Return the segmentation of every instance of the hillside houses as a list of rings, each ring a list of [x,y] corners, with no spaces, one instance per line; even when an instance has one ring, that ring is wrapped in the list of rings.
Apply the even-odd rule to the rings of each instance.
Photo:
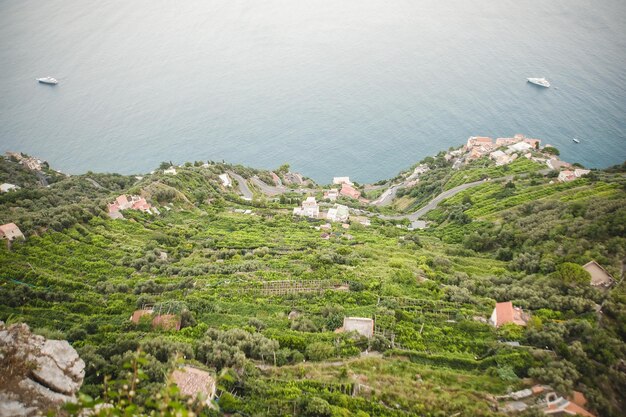
[[[525,326],[530,318],[529,314],[525,313],[521,308],[513,306],[512,302],[508,301],[509,302],[502,302],[496,303],[496,305],[489,320],[489,322],[492,326],[499,327],[505,324],[511,323],[516,324],[521,326]]]
[[[334,207],[329,209],[327,215],[327,220],[334,222],[346,222],[349,218],[349,208],[344,205],[336,204]]]
[[[561,182],[570,182],[590,173],[590,170],[582,169],[576,169],[572,171],[570,170],[565,170],[560,172],[558,177],[558,181]]]
[[[492,160],[496,161],[496,165],[506,165],[514,160],[518,157],[517,152],[525,153],[533,149],[539,149],[540,143],[539,139],[526,138],[524,135],[518,134],[511,138],[497,138],[494,143],[493,138],[485,137],[470,137],[465,145],[464,149],[467,153],[467,160],[474,160],[489,155]],[[504,151],[498,149],[506,147]]]
[[[157,208],[153,207],[142,197],[134,195],[129,198],[125,195],[119,195],[113,203],[109,203],[108,208],[109,218],[116,219],[124,218],[120,211],[124,210],[136,210],[152,214],[160,214]]]
[[[323,198],[331,201],[332,202],[336,201],[339,195],[339,190],[337,189],[331,189],[324,191],[324,193]]]
[[[302,203],[301,207],[295,207],[293,210],[293,214],[298,216],[302,216],[312,218],[319,218],[319,206],[314,196],[310,196]]]
[[[15,223],[8,223],[0,226],[0,239],[5,239],[9,241],[12,241],[16,239],[25,239],[24,235],[19,228]]]
[[[354,188],[350,185],[346,183],[342,183],[340,193],[343,197],[344,196],[355,199],[359,199],[361,194],[358,190]]]

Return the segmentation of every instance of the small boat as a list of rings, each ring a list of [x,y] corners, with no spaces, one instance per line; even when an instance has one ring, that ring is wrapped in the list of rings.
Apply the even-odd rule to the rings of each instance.
[[[550,87],[550,83],[544,78],[543,77],[541,78],[527,78],[527,81],[533,84],[541,86],[546,88]]]
[[[58,80],[52,77],[44,77],[42,78],[37,78],[36,80],[40,83],[45,84],[54,85],[58,84]]]
[[[576,138],[573,138],[573,142],[578,144],[579,142],[580,144],[580,140]]]

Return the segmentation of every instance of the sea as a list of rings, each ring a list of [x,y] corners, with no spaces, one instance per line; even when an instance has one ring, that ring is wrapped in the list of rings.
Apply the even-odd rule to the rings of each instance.
[[[99,172],[144,173],[153,170],[163,161],[223,161],[270,169],[289,163],[291,168],[321,183],[329,183],[333,176],[348,176],[362,184],[392,177],[427,156],[464,143],[469,136],[510,137],[518,132],[558,147],[563,159],[597,169],[626,161],[626,1],[622,0],[205,0],[0,0],[0,151],[20,151],[46,159],[54,167],[68,173]],[[553,86],[547,89],[528,84],[526,77],[546,77]],[[34,78],[49,76],[59,79],[57,87],[38,84]]]

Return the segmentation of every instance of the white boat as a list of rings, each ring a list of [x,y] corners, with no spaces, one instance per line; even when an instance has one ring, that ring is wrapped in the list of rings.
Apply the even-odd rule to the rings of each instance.
[[[54,85],[58,84],[58,80],[52,77],[45,77],[41,78],[37,78],[36,80],[40,83]]]
[[[548,88],[549,86],[550,88],[550,84],[545,78],[541,77],[543,78],[527,78],[527,81],[533,84]]]
[[[580,143],[580,140],[576,138],[573,138],[573,142],[578,143],[576,144]]]

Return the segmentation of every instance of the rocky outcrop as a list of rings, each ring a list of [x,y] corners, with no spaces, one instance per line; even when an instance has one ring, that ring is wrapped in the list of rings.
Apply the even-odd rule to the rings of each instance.
[[[60,340],[48,340],[41,336],[32,334],[26,324],[15,324],[7,327],[0,321],[0,392],[0,417],[17,416],[29,416],[57,409],[64,403],[75,401],[75,396],[83,382],[85,364],[68,342]]]

